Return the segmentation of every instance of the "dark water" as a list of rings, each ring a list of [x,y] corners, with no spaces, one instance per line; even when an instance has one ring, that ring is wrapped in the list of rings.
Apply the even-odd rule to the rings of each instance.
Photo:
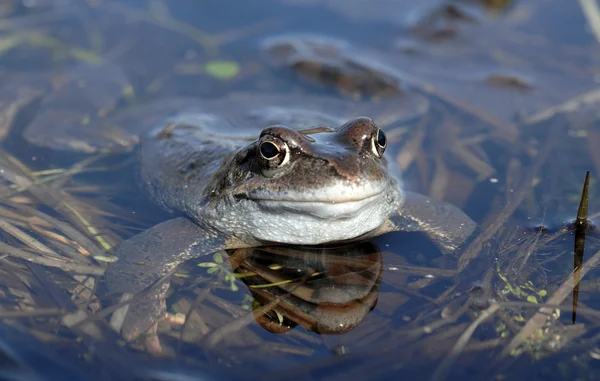
[[[0,125],[3,139],[2,168],[13,174],[27,165],[36,187],[13,191],[23,180],[4,176],[2,218],[54,248],[67,250],[42,233],[27,211],[11,214],[17,204],[28,204],[81,230],[108,255],[120,241],[173,216],[152,203],[137,185],[135,158],[129,153],[103,156],[81,167],[91,169],[57,178],[35,172],[70,167],[96,155],[67,149],[86,139],[101,147],[106,136],[71,126],[89,117],[92,125],[138,104],[181,97],[218,98],[236,92],[297,94],[300,101],[318,95],[341,99],[358,98],[373,104],[373,118],[385,124],[378,105],[415,96],[427,105],[424,112],[386,124],[390,142],[386,156],[401,167],[405,188],[458,205],[481,226],[470,241],[454,255],[445,256],[420,233],[392,233],[334,254],[324,248],[236,254],[188,263],[178,270],[167,301],[169,313],[186,315],[186,324],[159,325],[159,338],[168,356],[150,356],[143,340],[127,344],[105,329],[102,341],[61,321],[60,315],[73,311],[74,274],[59,267],[31,265],[4,249],[1,311],[3,352],[0,373],[9,380],[28,369],[51,379],[103,379],[384,379],[596,379],[598,352],[597,271],[588,271],[575,294],[571,286],[563,298],[550,298],[573,271],[574,226],[586,170],[591,172],[589,211],[592,223],[599,208],[596,178],[600,169],[598,115],[599,46],[588,20],[594,9],[583,12],[585,1],[460,1],[260,0],[95,1],[41,1],[6,2],[0,24]],[[339,38],[349,44],[335,60],[342,78],[361,64],[368,86],[343,88],[343,81],[308,72],[305,66],[274,65],[259,45],[266,37],[305,33]],[[344,305],[311,304],[259,285],[306,278],[313,271],[323,290],[341,290],[355,296]],[[548,315],[516,349],[504,351],[537,311],[535,304],[550,303]],[[64,85],[64,73],[78,73],[100,60],[119,69],[88,73],[84,80],[96,86]],[[593,257],[598,248],[596,229],[588,230],[583,262]],[[47,317],[11,316],[8,312],[54,309]],[[2,233],[3,242],[15,247],[27,246],[12,233]],[[40,126],[37,142],[22,138],[31,125]],[[392,92],[371,85],[381,78],[392,79]],[[196,264],[207,261],[217,263],[216,273]],[[95,320],[104,330],[106,317],[101,309]],[[573,297],[578,298],[578,314],[573,322]],[[134,124],[143,116],[135,114],[124,122]],[[306,62],[322,62],[311,51]],[[14,102],[38,90],[26,103]],[[135,95],[123,96],[124,83]],[[58,233],[51,223],[42,230]],[[102,308],[112,304],[101,295]],[[277,298],[282,305],[265,308]],[[11,153],[22,166],[5,157]]]

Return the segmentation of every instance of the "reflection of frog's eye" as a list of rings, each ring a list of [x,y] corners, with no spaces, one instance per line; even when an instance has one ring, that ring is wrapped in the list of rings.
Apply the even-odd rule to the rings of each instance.
[[[387,139],[385,134],[381,129],[377,129],[377,133],[373,137],[371,141],[372,145],[372,150],[374,154],[378,157],[382,156],[385,150],[387,143]]]
[[[263,159],[267,160],[270,164],[272,166],[280,167],[284,165],[289,161],[290,157],[288,148],[286,142],[281,142],[269,140],[266,140],[259,144],[259,152]]]

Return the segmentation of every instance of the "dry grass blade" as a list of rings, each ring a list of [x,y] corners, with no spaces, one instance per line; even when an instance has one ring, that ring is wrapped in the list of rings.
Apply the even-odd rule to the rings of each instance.
[[[404,274],[415,276],[428,276],[443,277],[447,278],[452,277],[456,275],[456,271],[451,269],[447,269],[431,267],[424,267],[412,265],[404,265],[388,264],[388,268],[393,271]]]
[[[20,213],[1,204],[0,205],[0,217],[4,218],[14,224],[21,227],[28,226],[33,224],[40,228],[50,229],[53,227],[46,222],[38,218],[32,217],[28,215]],[[28,202],[21,202],[21,200],[13,201],[17,204],[25,204]]]
[[[448,186],[450,174],[448,169],[442,156],[437,154],[434,161],[435,165],[434,175],[429,188],[429,195],[432,199],[437,200],[444,200],[446,197],[445,193]]]
[[[0,30],[15,31],[28,28],[37,27],[45,23],[51,23],[63,20],[72,15],[74,7],[62,7],[53,11],[37,14],[33,14],[25,16],[0,19]]]
[[[77,47],[64,42],[59,39],[53,37],[45,32],[33,30],[21,30],[16,32],[18,37],[11,36],[12,32],[8,34],[9,37],[5,38],[4,44],[13,43],[13,46],[5,46],[3,50],[5,51],[19,46],[26,45],[36,48],[48,48],[58,53],[66,54],[79,61],[93,64],[101,62],[101,57],[94,52]],[[12,38],[12,40],[5,41]]]
[[[501,119],[483,110],[478,108],[459,98],[454,94],[447,94],[442,92],[433,85],[425,81],[407,73],[402,73],[405,78],[412,83],[422,91],[440,100],[457,108],[463,112],[489,125],[494,128],[494,136],[504,141],[510,142],[514,142],[519,135],[519,130],[515,124]]]
[[[28,263],[27,266],[39,283],[41,287],[58,307],[68,310],[73,310],[75,307],[70,295],[53,280],[47,272],[45,267],[32,263]]]
[[[254,310],[245,316],[221,327],[214,331],[206,337],[206,342],[209,346],[214,347],[229,335],[239,330],[255,321],[255,316],[260,316],[274,309],[279,303],[287,298],[298,288],[304,286],[306,282],[313,274],[311,271],[307,271],[300,281],[284,295],[274,298],[274,300]]]
[[[100,245],[105,251],[110,251],[113,246],[109,243],[105,239],[96,228],[95,226],[90,223],[86,217],[71,203],[65,203],[64,205],[68,211],[70,211],[72,215],[76,217],[76,218]],[[107,256],[104,254],[96,258],[103,258]]]
[[[112,246],[82,214],[75,205],[75,200],[62,190],[36,183],[38,180],[30,169],[15,157],[0,149],[2,162],[6,165],[3,176],[15,184],[22,190],[26,190],[40,202],[53,208],[65,215],[73,224],[80,227],[82,231],[86,232],[106,251],[110,250]],[[84,241],[76,240],[97,258],[106,258],[105,254],[93,244],[89,247],[83,244]],[[90,163],[98,158],[92,158],[86,160],[78,165],[77,163],[73,168],[78,169],[81,165],[85,165]],[[34,209],[30,208],[30,213],[35,214]],[[47,219],[49,216],[44,215],[42,218]],[[79,232],[81,238],[84,235]],[[11,195],[11,193],[4,195],[7,196]]]
[[[475,155],[471,150],[467,149],[467,146],[459,142],[453,146],[452,149],[453,154],[457,156],[462,162],[472,170],[477,173],[477,181],[482,181],[490,177],[496,171],[493,167],[485,161]]]
[[[260,315],[265,314],[277,306],[283,298],[279,297],[271,302],[256,309],[242,317],[220,327],[205,337],[206,342],[208,346],[212,347],[216,346],[229,335],[230,335],[255,322],[255,315]]]
[[[55,227],[72,240],[76,242],[94,257],[105,257],[106,253],[99,248],[86,236],[68,224],[28,206],[19,204],[12,203],[13,207],[18,210],[40,218]]]
[[[176,272],[178,268],[174,268],[154,283],[150,285],[135,295],[127,294],[124,295],[119,303],[110,306],[98,311],[91,315],[86,315],[85,317],[73,324],[71,328],[76,329],[89,324],[103,319],[114,312],[135,302],[151,293],[162,285],[170,280]],[[115,331],[120,331],[121,326],[114,326],[111,319],[111,325]],[[112,318],[115,318],[114,313]]]
[[[71,252],[75,252],[79,255],[75,256],[71,256],[71,258],[88,263],[90,263],[88,258],[91,254],[76,242],[68,239],[64,236],[51,231],[40,227],[35,224],[29,224],[30,228],[38,233],[51,240],[52,240],[52,245],[59,245],[61,248],[64,247],[68,248],[68,250],[62,250],[62,253],[65,254]]]
[[[261,21],[254,24],[244,26],[238,29],[232,30],[213,36],[214,39],[218,45],[222,45],[228,43],[236,41],[242,38],[261,33],[270,28],[274,28],[280,26],[281,20],[277,18],[272,18],[265,20]]]
[[[600,10],[596,1],[598,0],[579,0],[579,3],[597,42],[600,44]]]
[[[188,37],[199,44],[208,54],[215,55],[217,52],[218,44],[213,36],[189,24],[184,23],[171,17],[167,12],[162,12],[141,10],[126,5],[112,2],[104,5],[104,9],[109,11],[116,12],[127,15],[129,17],[133,18],[157,25],[162,28],[174,31]],[[166,7],[161,7],[161,11],[165,11]]]
[[[0,242],[0,252],[24,260],[46,266],[59,268],[66,271],[73,271],[80,274],[103,275],[105,271],[103,268],[97,266],[81,264],[82,263],[75,263],[71,260],[59,258],[48,257],[46,253],[38,253],[34,254],[30,252],[9,245],[2,242]]]
[[[445,379],[458,358],[465,348],[477,327],[490,317],[494,315],[499,308],[498,303],[494,303],[480,314],[478,318],[466,329],[456,342],[448,356],[443,360],[434,373],[431,379],[433,381],[441,381]]]
[[[41,252],[45,252],[53,255],[57,257],[59,256],[56,252],[21,230],[4,219],[0,219],[0,229],[2,229],[25,244],[33,249]]]
[[[53,183],[53,187],[58,188],[63,188],[66,183],[72,179],[72,176],[83,173],[107,171],[107,168],[100,167],[98,168],[92,168],[88,166],[102,159],[106,156],[104,155],[96,155],[83,160],[64,170],[60,169],[53,170],[55,173],[48,173],[48,171],[40,173],[33,173],[36,179],[39,178],[40,174],[52,175],[54,176],[48,176],[38,181],[49,181],[58,180]]]
[[[572,98],[560,104],[552,106],[536,113],[524,119],[523,124],[532,124],[541,122],[549,119],[560,113],[572,112],[585,105],[591,105],[600,102],[600,89],[595,89]]]
[[[405,171],[409,168],[412,163],[419,154],[422,154],[422,146],[425,135],[425,131],[423,126],[419,126],[419,127],[411,136],[407,142],[406,142],[397,156],[396,161],[401,171]]]
[[[27,311],[0,311],[0,319],[28,318],[37,317],[42,317],[61,316],[65,314],[67,310],[60,308],[36,308],[35,310]]]
[[[470,261],[478,256],[482,249],[484,244],[495,236],[498,231],[514,213],[527,194],[531,187],[533,179],[536,177],[541,167],[548,157],[558,140],[559,133],[562,129],[559,124],[555,124],[551,129],[542,149],[538,155],[534,163],[525,175],[520,185],[515,191],[512,198],[507,202],[505,207],[497,216],[494,220],[465,250],[460,257],[458,263],[458,269],[460,273],[465,269]]]

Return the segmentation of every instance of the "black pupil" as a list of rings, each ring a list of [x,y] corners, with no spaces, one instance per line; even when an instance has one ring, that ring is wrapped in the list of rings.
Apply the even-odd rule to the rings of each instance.
[[[263,142],[260,147],[260,151],[263,156],[268,159],[272,159],[276,157],[279,153],[280,152],[278,148],[274,143],[270,142]]]
[[[377,138],[377,142],[380,147],[385,147],[386,145],[386,137],[382,130],[378,130]]]

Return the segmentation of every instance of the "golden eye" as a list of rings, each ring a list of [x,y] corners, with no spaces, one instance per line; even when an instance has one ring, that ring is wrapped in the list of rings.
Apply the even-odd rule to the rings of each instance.
[[[276,141],[270,140],[266,140],[259,144],[259,152],[263,159],[267,160],[271,168],[277,167],[281,167],[289,162],[290,158],[290,152],[285,142],[277,140]]]
[[[385,133],[380,129],[378,129],[376,134],[372,137],[371,141],[372,149],[373,153],[380,158],[383,154],[387,145],[387,139]]]
[[[274,143],[270,141],[266,141],[262,143],[261,142],[259,150],[262,157],[267,160],[272,160],[276,158],[280,155],[281,152],[278,146]]]

